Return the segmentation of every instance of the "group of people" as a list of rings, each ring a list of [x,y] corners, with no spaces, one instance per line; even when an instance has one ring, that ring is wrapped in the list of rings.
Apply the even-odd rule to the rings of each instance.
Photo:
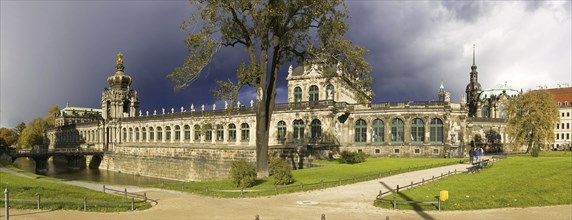
[[[481,157],[484,156],[484,150],[482,148],[478,147],[475,149],[474,145],[469,151],[469,155],[471,164],[473,164],[475,162],[479,162],[481,161]]]

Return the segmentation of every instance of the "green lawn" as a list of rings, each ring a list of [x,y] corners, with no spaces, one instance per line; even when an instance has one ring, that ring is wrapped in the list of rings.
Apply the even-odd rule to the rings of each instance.
[[[459,174],[409,190],[400,192],[397,196],[397,200],[422,201],[436,201],[435,197],[442,190],[447,190],[449,194],[449,199],[441,204],[442,210],[460,210],[483,209],[510,207],[523,207],[572,204],[572,154],[564,152],[545,152],[537,158],[526,156],[509,157],[494,163],[491,167],[474,174]],[[398,204],[397,209],[436,210],[434,206],[427,204]],[[378,200],[373,203],[378,207],[391,208],[391,202]],[[383,199],[392,200],[394,195],[388,195]]]
[[[460,159],[430,158],[368,158],[366,162],[352,165],[346,164],[341,164],[335,161],[329,161],[325,166],[306,169],[293,170],[294,183],[287,186],[280,186],[276,189],[272,177],[262,179],[253,187],[244,189],[246,192],[241,196],[260,196],[311,190],[335,186],[369,180],[383,176],[387,176],[414,170],[425,169],[430,167],[441,166],[459,163]],[[190,192],[207,195],[225,197],[241,197],[240,192],[218,192],[214,190],[240,190],[232,186],[230,179],[220,181],[196,181],[176,184],[158,185],[154,185],[154,187]],[[318,161],[320,164],[324,161]]]
[[[92,190],[81,187],[56,182],[51,178],[47,178],[33,174],[27,174],[34,177],[33,179],[18,176],[0,171],[0,185],[2,192],[8,187],[10,199],[10,207],[22,209],[37,209],[37,193],[40,193],[41,201],[41,208],[44,210],[54,210],[58,209],[75,210],[83,210],[83,198],[87,196],[87,211],[128,211],[131,207],[131,199]],[[135,200],[134,208],[138,210],[150,208],[150,204],[139,200]],[[94,204],[97,202],[109,202],[109,204]],[[17,201],[14,199],[33,200],[35,201]],[[69,202],[50,202],[50,200],[54,201],[71,201]],[[4,206],[4,201],[0,201],[0,205]]]

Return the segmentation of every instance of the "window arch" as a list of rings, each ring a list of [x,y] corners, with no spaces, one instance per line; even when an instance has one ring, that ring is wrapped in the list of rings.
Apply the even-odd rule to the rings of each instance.
[[[483,105],[481,111],[481,117],[485,117],[488,118],[490,114],[489,111],[489,106],[487,105]]]
[[[205,141],[210,141],[208,142],[212,141],[212,126],[211,124],[207,124],[206,126],[205,124]]]
[[[201,137],[201,129],[200,125],[195,125],[194,128],[194,140],[196,141],[200,141]]]
[[[375,119],[373,122],[373,131],[372,142],[377,143],[382,143],[384,140],[384,123],[383,121],[379,119]]]
[[[565,107],[568,107],[569,103],[568,101],[565,101],[564,104]]]
[[[277,138],[278,140],[282,140],[286,138],[286,123],[283,121],[279,121],[277,124]]]
[[[224,139],[224,129],[223,125],[219,125],[221,124],[217,125],[216,126],[216,140],[219,141],[223,141]]]
[[[500,103],[497,110],[498,112],[498,118],[504,118],[502,119],[506,118],[505,105],[501,103],[501,105]]]
[[[247,123],[242,123],[241,126],[241,141],[249,141],[250,137],[250,133],[249,126]]]
[[[443,141],[443,124],[442,120],[438,118],[435,118],[431,120],[430,125],[430,142],[437,143],[442,143]]]
[[[424,128],[424,124],[423,120],[419,119],[420,118],[415,118],[411,123],[411,138],[412,142],[417,143],[423,142],[424,140],[424,132],[425,134]]]
[[[162,127],[157,127],[157,139],[158,141],[162,141],[163,135]]]
[[[236,141],[237,137],[236,131],[236,127],[235,124],[232,123],[228,125],[229,135],[228,140],[231,141]]]
[[[317,119],[313,119],[311,123],[311,138],[313,139],[317,139],[321,137],[321,121]]]
[[[299,87],[295,87],[294,90],[294,102],[301,102],[302,100],[302,89]]]
[[[326,91],[324,92],[326,92],[325,96],[327,100],[333,100],[334,98],[335,93],[334,86],[332,84],[328,84],[326,87]]]
[[[367,132],[367,123],[362,119],[358,119],[355,124],[355,128],[354,141],[357,143],[364,143],[366,142]]]
[[[128,141],[131,142],[133,142],[133,128],[129,128],[129,137]]]
[[[304,139],[304,124],[303,120],[299,119],[298,120],[294,120],[293,125],[293,137],[295,140],[299,140],[299,141]]]
[[[181,137],[180,133],[181,133],[180,129],[181,130],[179,125],[175,125],[174,131],[175,129],[175,136],[174,140],[179,141],[180,139],[180,135]]]
[[[127,138],[127,129],[125,128],[123,128],[123,140],[122,138],[123,142],[126,142]]]
[[[146,141],[147,135],[146,131],[147,133],[147,131],[145,127],[142,127],[141,131],[142,141]]]
[[[138,127],[136,127],[135,130],[135,141],[138,142],[139,142],[140,136],[140,131]]]
[[[404,140],[404,124],[402,120],[398,118],[397,118],[392,121],[391,133],[392,141],[393,142],[398,143],[402,143]]]
[[[154,129],[153,127],[149,127],[149,140],[151,141],[155,141],[155,136]]]
[[[191,130],[189,125],[184,125],[184,140],[186,141],[190,140],[191,134]]]
[[[170,126],[166,126],[166,138],[165,136],[166,141],[170,141],[171,139],[171,128]]]
[[[319,99],[319,90],[318,86],[314,85],[313,85],[309,87],[309,102],[317,102]]]

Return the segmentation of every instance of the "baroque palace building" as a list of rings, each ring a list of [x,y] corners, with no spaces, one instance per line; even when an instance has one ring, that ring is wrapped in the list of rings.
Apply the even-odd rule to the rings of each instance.
[[[520,94],[516,90],[508,89],[506,85],[483,91],[479,82],[473,55],[473,63],[470,74],[470,82],[460,103],[452,103],[442,83],[438,91],[439,101],[415,101],[371,103],[371,96],[353,84],[351,79],[336,67],[318,68],[320,64],[308,63],[288,70],[288,103],[276,103],[272,117],[269,143],[271,156],[287,157],[297,169],[311,164],[312,158],[334,156],[343,150],[364,152],[373,157],[456,157],[465,155],[465,146],[473,145],[488,146],[492,151],[507,140],[502,110],[503,106],[510,98]],[[255,110],[253,101],[246,104],[225,102],[224,106],[195,106],[166,109],[151,112],[139,110],[137,91],[131,89],[132,78],[124,73],[123,56],[119,53],[116,64],[116,73],[107,78],[109,86],[102,92],[101,109],[82,108],[66,106],[61,111],[56,120],[57,127],[46,133],[49,149],[60,148],[99,149],[105,152],[99,168],[148,176],[187,180],[222,179],[228,176],[232,160],[239,158],[255,161]],[[360,99],[369,101],[359,103]]]

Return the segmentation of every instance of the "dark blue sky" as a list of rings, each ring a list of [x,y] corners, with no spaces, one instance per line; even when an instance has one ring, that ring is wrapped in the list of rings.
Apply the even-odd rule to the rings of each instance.
[[[188,88],[175,93],[172,82],[165,77],[182,63],[185,55],[183,40],[186,34],[179,28],[182,21],[194,12],[187,1],[0,1],[0,8],[0,74],[0,127],[12,127],[21,121],[27,122],[36,117],[45,116],[50,105],[58,105],[62,108],[68,103],[73,106],[100,107],[101,92],[107,85],[106,78],[114,73],[116,54],[120,51],[124,54],[125,72],[133,77],[132,88],[138,90],[143,112],[155,110],[205,105],[209,106],[216,102],[208,91],[216,80],[232,78],[243,53],[243,48],[225,48],[220,51],[201,77]],[[441,80],[455,102],[459,101],[469,80],[469,73],[472,62],[472,45],[476,43],[476,59],[481,83],[485,89],[507,82],[509,87],[526,90],[541,85],[555,87],[559,84],[572,82],[571,7],[570,1],[532,2],[405,1],[351,1],[349,5],[351,16],[348,38],[371,51],[366,58],[372,65],[373,89],[376,94],[374,101],[434,100]],[[277,100],[283,103],[286,99],[286,66],[282,67]],[[240,93],[241,102],[245,103],[254,98],[252,88]]]

